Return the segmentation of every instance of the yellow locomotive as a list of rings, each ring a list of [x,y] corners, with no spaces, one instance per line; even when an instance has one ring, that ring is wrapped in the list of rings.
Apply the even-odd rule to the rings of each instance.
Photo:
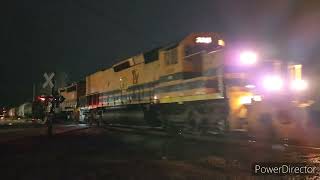
[[[103,121],[112,124],[148,124],[154,126],[161,126],[168,129],[177,129],[193,133],[222,133],[235,130],[256,131],[263,129],[265,125],[259,124],[258,120],[269,118],[271,122],[280,115],[274,116],[274,112],[287,112],[295,108],[291,94],[297,92],[290,87],[297,88],[302,91],[307,87],[306,83],[301,77],[301,65],[285,65],[276,60],[266,61],[250,51],[231,53],[226,47],[224,40],[218,33],[208,33],[193,33],[178,42],[154,49],[148,52],[139,54],[121,61],[110,68],[99,71],[87,76],[85,80],[85,96],[78,96],[78,108],[80,112],[80,117],[91,114]],[[290,83],[296,83],[295,87]]]
[[[183,124],[183,119],[187,116],[196,116],[198,112],[193,112],[194,107],[206,106],[203,101],[207,101],[216,100],[212,106],[219,106],[220,110],[227,110],[223,93],[223,54],[224,42],[216,33],[199,33],[192,34],[180,42],[175,43],[140,54],[122,61],[116,64],[111,68],[101,71],[95,73],[86,77],[86,92],[87,104],[83,109],[91,110],[95,109],[102,114],[109,117],[108,121],[112,121],[114,116],[128,116],[124,114],[133,114],[138,117],[142,117],[153,125],[176,124]],[[137,107],[142,108],[143,114],[135,112],[129,113]],[[191,124],[198,120],[190,120]],[[237,78],[229,76],[230,80]],[[120,112],[125,107],[125,113]],[[117,113],[114,109],[121,110]],[[219,120],[224,121],[224,117]],[[221,122],[217,124],[226,124]]]
[[[70,85],[59,89],[59,94],[63,96],[66,99],[60,105],[60,111],[65,113],[66,116],[68,120],[71,119],[75,119],[77,115],[76,116],[77,110],[77,98],[78,100],[77,92],[77,88],[78,84],[74,83]]]

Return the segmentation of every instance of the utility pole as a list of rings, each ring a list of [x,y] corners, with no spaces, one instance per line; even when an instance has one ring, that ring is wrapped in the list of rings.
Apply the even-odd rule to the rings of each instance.
[[[55,109],[53,108],[55,108],[55,104],[54,100],[51,100],[49,103],[51,104],[50,109],[48,116],[47,125],[47,133],[48,137],[52,137],[53,133],[52,131],[53,127],[53,121]],[[52,83],[53,85],[51,89],[51,97],[53,97],[54,99],[55,95],[54,96],[55,92],[55,79],[53,76],[52,81]]]
[[[46,80],[42,87],[45,88],[49,86],[51,89],[51,95],[47,95],[45,96],[43,101],[47,103],[46,108],[47,126],[47,133],[48,137],[51,137],[53,134],[52,130],[53,128],[53,120],[56,110],[59,106],[65,99],[63,96],[59,95],[59,93],[57,92],[55,87],[57,86],[56,83],[55,73],[50,73],[50,76],[48,73],[44,73],[44,75],[43,75]]]
[[[33,83],[33,97],[32,101],[36,100],[35,99],[35,95],[36,93],[35,90],[36,92],[35,88],[36,90],[35,83]]]
[[[44,73],[44,75],[43,75],[46,81],[45,82],[42,87],[45,88],[49,86],[51,89],[51,95],[45,97],[45,101],[47,104],[46,112],[47,120],[47,133],[50,138],[52,135],[52,123],[54,114],[54,110],[55,106],[54,107],[55,102],[54,98],[55,86],[55,77],[54,79],[55,73],[50,73],[50,76],[48,73]]]

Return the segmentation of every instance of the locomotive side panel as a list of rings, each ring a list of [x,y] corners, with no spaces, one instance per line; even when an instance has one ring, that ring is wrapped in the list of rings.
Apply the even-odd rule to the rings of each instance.
[[[216,45],[218,41],[218,36],[214,33],[194,33],[187,37],[176,45],[171,47],[162,49],[160,53],[160,82],[155,93],[159,96],[160,103],[179,103],[189,101],[209,100],[222,98],[219,86],[222,86],[223,72],[216,70],[223,65],[223,59],[221,55],[222,51],[220,51],[221,47]],[[210,44],[196,42],[199,37],[201,38],[210,37]],[[172,51],[176,51],[177,56],[173,56],[170,58],[166,57],[168,53],[172,53]],[[171,58],[176,58],[175,61]],[[175,64],[171,62],[176,62]]]
[[[66,99],[61,103],[60,108],[61,106],[61,111],[65,111],[63,112],[70,111],[74,111],[76,109],[77,105],[77,85],[75,84],[71,84],[73,85],[63,88],[62,88],[59,90],[61,95]]]

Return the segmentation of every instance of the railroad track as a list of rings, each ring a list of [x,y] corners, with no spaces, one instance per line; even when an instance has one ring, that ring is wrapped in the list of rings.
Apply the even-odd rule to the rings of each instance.
[[[252,138],[243,136],[243,134],[238,137],[235,135],[213,135],[215,134],[209,135],[203,135],[188,133],[177,132],[173,133],[167,133],[163,128],[159,127],[137,126],[133,126],[114,124],[103,125],[103,128],[113,131],[117,131],[125,133],[131,133],[145,135],[153,135],[167,137],[179,137],[184,138],[187,140],[194,140],[198,141],[220,143],[239,146],[251,146],[255,148],[260,148],[264,149],[266,148],[270,148],[277,151],[305,151],[320,152],[320,147],[307,145],[296,144],[284,141],[282,142],[273,142],[262,140],[256,140]]]

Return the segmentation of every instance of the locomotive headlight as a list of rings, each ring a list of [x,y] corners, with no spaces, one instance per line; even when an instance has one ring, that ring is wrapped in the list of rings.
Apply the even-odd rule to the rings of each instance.
[[[262,97],[258,95],[247,95],[249,96],[244,96],[240,97],[239,102],[240,105],[249,105],[254,101],[258,102],[261,101],[262,101]]]
[[[273,75],[275,76],[266,76],[263,80],[263,86],[266,90],[273,91],[278,91],[282,89],[283,87],[283,79],[282,81],[281,77],[277,76]]]
[[[252,103],[252,96],[242,96],[241,98],[240,96],[239,103],[242,105],[247,105]]]
[[[256,96],[253,96],[253,100],[256,101],[262,101],[262,97],[258,95],[254,95]]]
[[[295,91],[303,91],[307,89],[308,88],[308,84],[307,81],[303,80],[293,80],[291,83],[291,89]]]
[[[251,51],[244,51],[240,53],[240,58],[241,64],[248,65],[252,65],[256,63],[257,59],[257,54],[255,52]]]
[[[224,40],[220,39],[218,41],[218,45],[221,46],[225,46],[225,44]]]

